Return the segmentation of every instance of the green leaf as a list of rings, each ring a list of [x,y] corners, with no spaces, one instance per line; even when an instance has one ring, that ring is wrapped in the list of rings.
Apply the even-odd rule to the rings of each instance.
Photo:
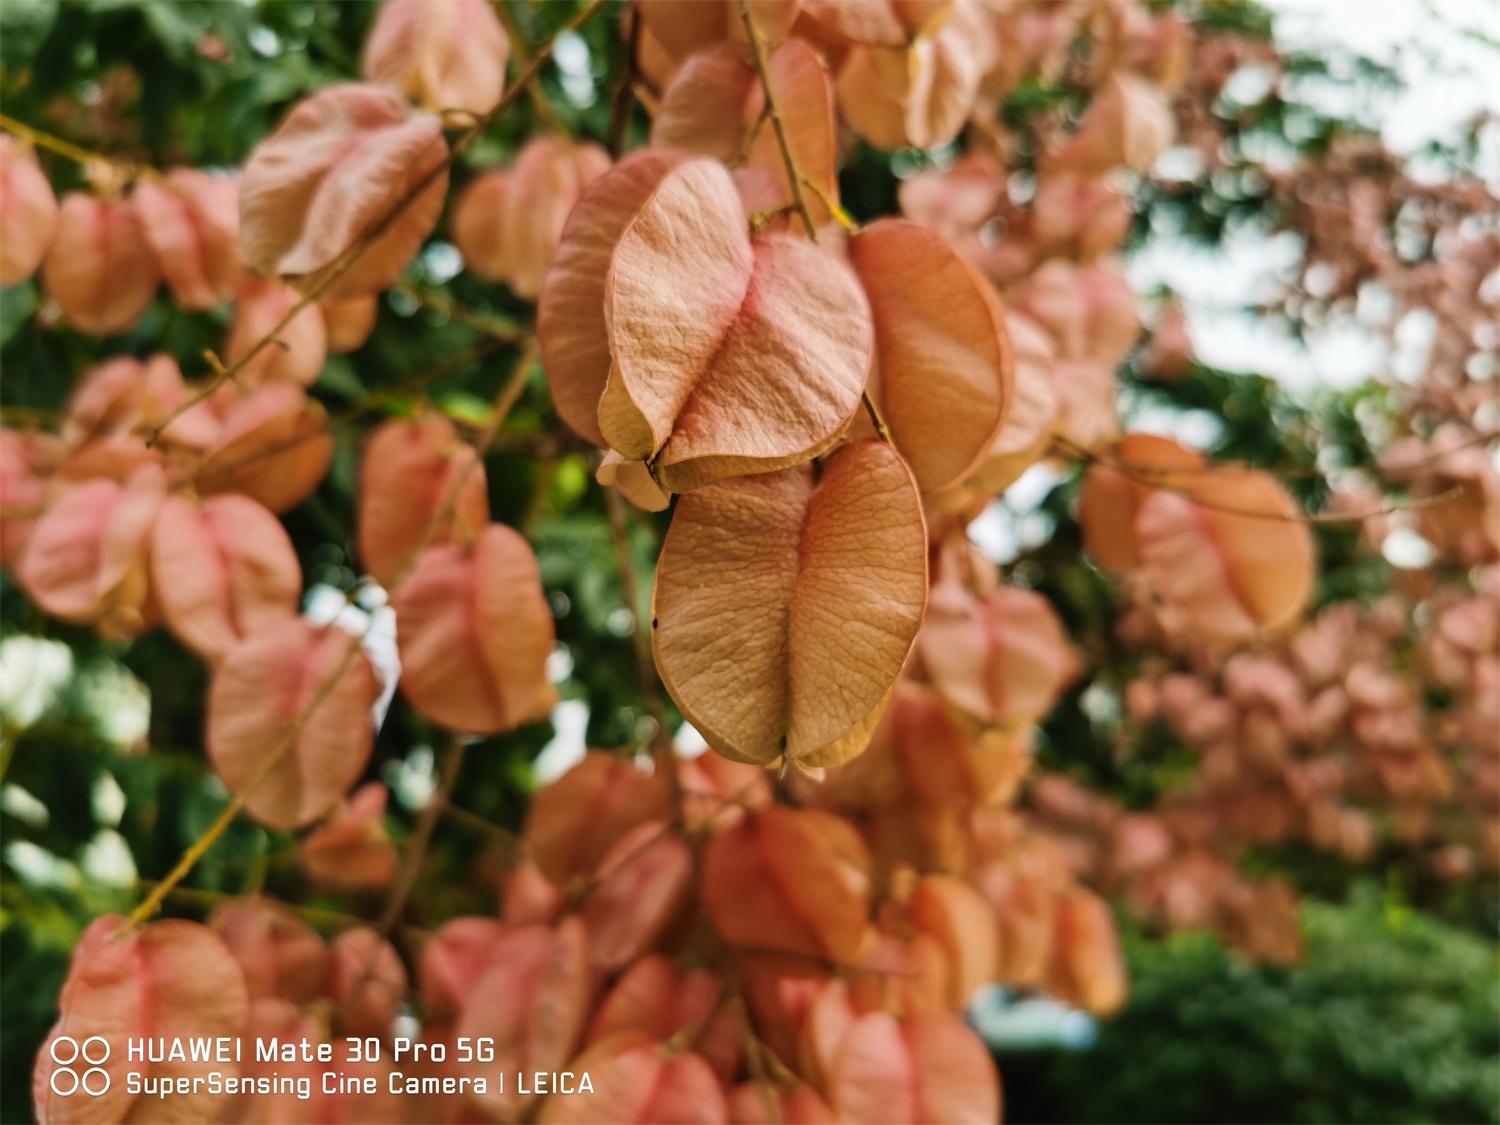
[[[6,0],[0,7],[0,62],[4,67],[8,80],[16,73],[28,68],[55,24],[60,6],[58,0]]]
[[[453,392],[442,396],[438,400],[443,410],[454,417],[481,426],[488,420],[491,408],[490,403],[484,399],[474,395],[462,392]]]
[[[352,402],[361,402],[369,397],[370,391],[356,375],[352,365],[345,357],[331,357],[327,361],[319,377],[317,385],[319,390],[328,391]]]
[[[29,281],[0,291],[0,347],[7,345],[27,322],[35,311],[38,305],[37,294],[34,284]]]

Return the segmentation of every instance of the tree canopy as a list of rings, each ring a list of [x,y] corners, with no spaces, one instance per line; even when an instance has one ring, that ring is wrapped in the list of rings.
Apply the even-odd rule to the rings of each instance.
[[[699,0],[276,2],[25,0],[0,10],[0,660],[10,691],[3,727],[5,1075],[3,1117],[20,1120],[996,1121],[1001,1076],[962,1012],[984,985],[1038,989],[1102,1016],[1120,1011],[1130,990],[1115,912],[1142,934],[1205,930],[1252,960],[1288,967],[1306,952],[1298,904],[1374,872],[1399,899],[1467,926],[1492,924],[1500,853],[1499,203],[1478,162],[1492,120],[1411,159],[1392,153],[1366,121],[1307,94],[1315,81],[1375,92],[1397,80],[1376,63],[1278,49],[1267,12],[1242,0]],[[1290,389],[1248,356],[1231,370],[1194,356],[1207,323],[1191,292],[1131,288],[1129,263],[1238,238],[1290,251],[1240,311],[1297,340],[1345,326],[1376,342],[1381,370],[1352,388]],[[123,1036],[303,1039],[330,1045],[337,1064],[236,1062],[231,1090],[192,1087],[212,1063],[126,1060]],[[58,1042],[120,1038],[82,1098],[58,1091]],[[517,1084],[534,1073],[589,1075],[592,1093]],[[164,1103],[126,1079],[186,1080]],[[328,1091],[330,1068],[375,1086]]]

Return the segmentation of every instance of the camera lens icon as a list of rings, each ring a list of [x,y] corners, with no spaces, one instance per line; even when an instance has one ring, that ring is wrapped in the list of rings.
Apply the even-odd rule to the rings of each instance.
[[[54,1039],[50,1047],[50,1057],[56,1065],[48,1083],[53,1092],[60,1097],[73,1096],[80,1088],[90,1096],[101,1096],[109,1090],[111,1082],[110,1074],[99,1065],[110,1059],[111,1045],[101,1036],[95,1035],[85,1039],[82,1044],[71,1036],[60,1036]],[[72,1066],[80,1059],[89,1066],[80,1075]]]

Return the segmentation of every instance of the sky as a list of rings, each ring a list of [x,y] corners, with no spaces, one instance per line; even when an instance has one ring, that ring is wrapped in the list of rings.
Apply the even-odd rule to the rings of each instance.
[[[1264,0],[1276,17],[1276,36],[1283,45],[1313,49],[1336,43],[1396,66],[1410,87],[1389,109],[1380,123],[1385,142],[1395,151],[1408,154],[1432,138],[1452,137],[1465,119],[1484,107],[1500,114],[1500,83],[1494,76],[1500,61],[1500,0]],[[1491,147],[1491,173],[1500,172],[1500,149]],[[1476,41],[1475,37],[1489,38],[1492,46]]]

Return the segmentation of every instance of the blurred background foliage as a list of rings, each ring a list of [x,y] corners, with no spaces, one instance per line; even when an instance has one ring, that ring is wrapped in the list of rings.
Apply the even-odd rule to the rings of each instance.
[[[1369,884],[1361,884],[1343,906],[1309,901],[1302,911],[1309,956],[1290,970],[1246,964],[1203,934],[1181,934],[1159,941],[1126,931],[1133,994],[1128,1010],[1102,1026],[1099,1041],[1088,1053],[1001,1061],[1014,1120],[1048,1119],[1086,1122],[1173,1123],[1289,1122],[1325,1125],[1350,1122],[1457,1123],[1500,1121],[1500,983],[1493,946],[1478,937],[1440,924]],[[1035,1117],[1023,1099],[1036,1096]]]
[[[1247,965],[1202,936],[1128,939],[1133,1002],[1090,1052],[1001,1059],[1012,1121],[1500,1121],[1500,978],[1494,949],[1495,902],[1424,898],[1412,875],[1375,864],[1385,884],[1356,894],[1348,906],[1309,902],[1305,910],[1309,960],[1289,972]],[[100,913],[130,908],[145,881],[161,876],[227,802],[227,793],[202,765],[204,667],[162,630],[126,647],[44,618],[0,577],[0,1120],[30,1119],[29,1071],[70,955],[84,924]],[[374,0],[6,0],[0,5],[0,96],[4,113],[114,157],[154,165],[236,166],[290,105],[313,90],[354,76]],[[285,518],[309,582],[350,592],[359,581],[350,538],[359,436],[378,416],[408,413],[424,394],[455,418],[477,420],[519,355],[444,310],[447,300],[504,324],[524,325],[531,310],[500,288],[461,273],[457,251],[435,242],[390,294],[369,344],[350,357],[333,357],[314,391],[340,425],[331,473],[315,494]],[[587,453],[558,423],[537,372],[488,463],[491,512],[532,539],[571,667],[558,669],[564,698],[586,708],[589,745],[643,744],[649,737],[630,639],[634,624],[611,554],[611,532]],[[1052,599],[1093,669],[1046,723],[1040,759],[1141,807],[1180,780],[1189,752],[1163,732],[1159,741],[1123,760],[1114,750],[1108,710],[1090,704],[1134,675],[1132,654],[1115,641],[1108,580],[1084,558],[1072,518],[1077,477],[1063,477],[1029,514],[1024,550],[1008,572]],[[1196,364],[1187,377],[1168,386],[1125,374],[1126,420],[1148,414],[1186,418],[1205,433],[1212,453],[1282,470],[1364,464],[1372,459],[1364,418],[1389,409],[1378,386],[1291,396],[1276,381]],[[0,409],[49,411],[62,407],[76,374],[105,354],[171,352],[190,376],[227,331],[225,310],[189,315],[162,299],[132,334],[101,345],[34,316],[40,300],[34,282],[0,292]],[[1272,204],[1253,174],[1145,187],[1133,245],[1155,236],[1213,243],[1229,230],[1267,225]],[[374,905],[310,891],[296,870],[293,836],[241,824],[216,844],[186,886],[204,896],[268,889],[314,908],[367,916]],[[608,130],[610,99],[622,65],[614,10],[565,42],[541,82],[563,128],[602,142]],[[531,764],[555,733],[546,724],[487,741],[470,753],[460,803],[494,823],[517,828],[532,784]],[[445,832],[431,851],[411,907],[418,921],[494,907],[493,844],[483,836]],[[430,787],[436,735],[398,696],[379,737],[369,774],[392,788],[391,823],[399,841]],[[1238,152],[1315,151],[1340,131],[1363,128],[1275,95],[1247,107],[1218,107],[1237,129]],[[840,178],[847,208],[859,219],[895,211],[899,178],[954,154],[851,150]],[[1321,601],[1382,593],[1387,569],[1354,551],[1355,530],[1320,526]],[[454,178],[507,161],[538,123],[524,100],[466,155]],[[1334,903],[1347,896],[1355,874],[1299,853],[1253,859]],[[1202,29],[1267,36],[1271,18],[1257,5],[1235,0],[1183,6]],[[542,43],[579,8],[573,1],[507,4],[525,43]],[[1003,108],[1010,124],[1077,100],[1079,92],[1025,83]],[[631,531],[643,599],[666,518],[637,515]],[[79,185],[79,167],[44,156],[59,192]],[[1371,63],[1337,73],[1388,84],[1394,76]],[[1316,472],[1289,480],[1302,500],[1319,500]],[[1333,60],[1294,57],[1299,72],[1332,74]],[[628,144],[643,142],[647,120],[638,108]],[[1452,925],[1409,909],[1414,900]]]

